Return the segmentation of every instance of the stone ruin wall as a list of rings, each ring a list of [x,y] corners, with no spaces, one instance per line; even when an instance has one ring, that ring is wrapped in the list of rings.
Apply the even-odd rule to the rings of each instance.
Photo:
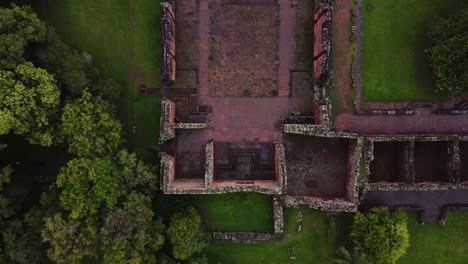
[[[332,130],[328,127],[320,125],[312,124],[283,124],[283,133],[288,134],[293,134],[309,136],[327,137],[332,138],[344,138],[355,139],[359,138],[359,134],[338,131]]]
[[[349,144],[351,145],[349,149],[348,160],[348,174],[346,186],[346,199],[355,203],[359,202],[358,192],[359,188],[359,182],[358,178],[360,173],[360,167],[363,154],[362,156],[364,140],[361,138],[359,138],[355,141],[350,141]]]
[[[276,180],[278,184],[278,185],[282,187],[282,192],[286,194],[287,186],[287,169],[286,165],[285,148],[283,144],[276,144],[275,147],[275,160]]]
[[[160,131],[160,135],[159,139],[160,145],[171,139],[174,139],[176,136],[176,129],[205,129],[209,126],[205,123],[175,123],[176,108],[176,104],[172,101],[167,99],[163,99],[161,103]]]
[[[161,153],[160,156],[160,165],[161,185],[161,189],[165,192],[175,179],[175,158],[165,153]]]
[[[278,236],[283,234],[284,232],[284,208],[279,198],[275,196],[274,198],[273,196],[273,214],[274,220],[273,218],[274,226],[274,234]]]
[[[162,144],[171,139],[175,138],[175,129],[173,125],[174,124],[175,114],[176,109],[175,108],[175,103],[169,100],[163,99],[161,103],[160,129],[160,132],[159,143]]]
[[[309,136],[350,139],[350,144],[348,159],[348,175],[346,185],[346,199],[334,199],[330,200],[322,199],[319,197],[297,197],[298,201],[294,201],[293,196],[289,196],[288,200],[292,203],[286,203],[288,208],[296,203],[309,206],[312,208],[319,209],[326,211],[339,211],[341,208],[347,211],[354,211],[359,201],[359,186],[362,185],[359,181],[361,161],[363,157],[362,153],[363,149],[364,141],[358,134],[331,130],[330,128],[325,126],[312,124],[283,124],[283,133],[288,134],[293,134]]]
[[[280,197],[284,206],[290,208],[297,208],[300,206],[306,206],[309,208],[325,211],[332,212],[357,212],[357,204],[346,200],[337,198],[328,200],[315,197],[297,196],[291,196],[287,195]]]
[[[333,8],[330,2],[331,1],[323,0],[316,4],[317,8],[314,17],[314,64],[313,74],[314,78],[314,112],[315,122],[329,127],[331,126],[331,114],[332,108],[330,99],[327,93],[327,90],[330,85],[331,75],[332,70],[331,57],[332,47],[331,43],[332,37],[332,12]]]
[[[205,164],[205,188],[211,188],[214,180],[214,142],[212,141],[207,144],[205,150],[206,159]]]
[[[170,85],[174,83],[176,78],[176,52],[175,11],[174,5],[173,1],[161,2],[161,26],[162,30],[161,34],[162,40],[162,58],[161,77],[163,84]]]
[[[266,233],[244,232],[213,232],[212,236],[214,240],[228,241],[235,243],[255,243],[276,240],[283,238],[284,232],[284,206],[281,200],[278,196],[273,196],[273,223],[274,229],[272,234]]]
[[[164,163],[168,162],[164,160],[171,156],[165,154],[161,160],[161,173],[163,181],[162,182],[164,193],[169,194],[216,194],[238,192],[255,192],[272,195],[279,195],[283,194],[287,175],[286,170],[286,165],[284,153],[284,147],[281,143],[276,145],[276,153],[278,165],[278,170],[279,174],[276,182],[255,181],[251,184],[236,184],[236,181],[230,181],[216,182],[214,179],[214,147],[213,142],[209,142],[206,146],[205,151],[206,155],[205,166],[205,178],[200,186],[200,180],[191,180],[183,179],[183,185],[177,186],[178,181],[174,179],[174,168],[171,172],[173,176],[170,177],[166,175],[168,171],[162,169]],[[175,164],[175,158],[171,157],[174,164]]]
[[[368,146],[364,153],[365,168],[361,177],[368,179],[365,183],[361,198],[369,191],[434,191],[457,190],[468,190],[468,184],[460,183],[460,152],[459,145],[460,141],[468,141],[468,136],[450,135],[413,135],[409,136],[401,135],[396,136],[378,136],[366,137],[365,139]],[[449,142],[448,151],[450,155],[448,170],[450,175],[455,179],[455,183],[445,182],[427,182],[417,183],[415,178],[414,155],[414,146],[417,141],[433,142],[440,141],[445,141]],[[394,182],[368,183],[370,172],[370,162],[374,159],[373,152],[373,142],[394,142],[396,141],[407,142],[405,153],[406,158],[404,166],[405,172],[404,182]]]

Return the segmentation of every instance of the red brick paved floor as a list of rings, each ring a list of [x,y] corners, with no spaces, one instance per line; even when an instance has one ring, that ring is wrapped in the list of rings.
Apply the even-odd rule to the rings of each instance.
[[[213,110],[208,119],[209,129],[205,131],[201,137],[217,141],[251,141],[270,142],[276,140],[281,140],[282,133],[275,132],[275,125],[282,117],[292,112],[302,112],[311,113],[312,107],[312,96],[302,96],[290,97],[290,80],[291,70],[294,66],[295,34],[295,9],[291,7],[289,0],[280,0],[280,22],[278,31],[279,51],[278,57],[279,61],[279,97],[217,97],[209,96],[209,63],[210,49],[209,44],[210,22],[210,0],[201,0],[199,7],[199,60],[198,82],[199,88],[199,101],[201,105],[211,105]]]
[[[279,0],[280,15],[279,36],[279,70],[278,74],[279,88],[278,92],[279,96],[290,96],[290,88],[291,70],[293,66],[294,59],[295,39],[295,8],[291,8],[290,5],[291,4],[290,0]]]

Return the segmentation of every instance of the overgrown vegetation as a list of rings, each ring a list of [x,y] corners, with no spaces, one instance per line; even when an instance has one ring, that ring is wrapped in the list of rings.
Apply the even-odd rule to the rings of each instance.
[[[369,102],[376,101],[387,102],[396,101],[400,102],[411,101],[421,101],[432,100],[438,97],[435,91],[435,83],[427,57],[424,51],[430,42],[427,33],[437,15],[447,15],[457,10],[464,5],[463,1],[455,0],[432,0],[429,5],[425,0],[398,0],[394,1],[380,0],[365,0],[364,4],[363,55],[363,95],[365,100]]]
[[[364,214],[358,212],[354,217],[353,229],[350,235],[353,242],[354,247],[356,251],[365,255],[367,260],[376,264],[392,264],[396,263],[398,259],[404,255],[409,245],[409,236],[407,226],[408,221],[405,213],[398,211],[392,214],[387,207],[373,209],[369,212]]]
[[[468,91],[468,7],[446,17],[440,17],[433,22],[429,33],[429,37],[432,41],[432,46],[425,51],[429,56],[433,70],[436,82],[437,91],[443,93],[453,96],[458,96]]]

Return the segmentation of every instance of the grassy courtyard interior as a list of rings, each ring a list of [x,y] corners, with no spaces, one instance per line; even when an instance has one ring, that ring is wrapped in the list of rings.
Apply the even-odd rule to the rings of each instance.
[[[252,232],[269,233],[273,232],[273,221],[272,196],[254,193],[230,193],[228,194],[194,196],[195,205],[202,217],[206,229],[210,231],[229,232]]]
[[[351,244],[348,238],[352,221],[352,215],[331,215],[307,208],[293,209],[285,209],[285,238],[281,241],[252,244],[236,244],[224,242],[213,242],[208,251],[210,263],[286,263],[290,262],[301,263],[330,263],[334,257],[338,247]],[[416,222],[416,215],[408,214],[409,219],[410,245],[406,255],[399,260],[398,264],[429,263],[440,264],[447,263],[460,264],[465,263],[468,256],[466,248],[468,241],[468,211],[457,211],[448,213],[445,225],[432,224],[428,225],[421,225]],[[234,196],[239,194],[231,194],[225,197],[217,196],[224,201],[211,201],[201,200],[202,216],[208,229],[212,230],[235,231],[254,231],[262,224],[258,219],[266,226],[271,226],[271,220],[265,214],[261,215],[257,213],[239,211],[251,209],[248,201],[239,202],[239,208],[229,206],[224,209],[220,206],[227,203],[226,199],[234,203],[239,199],[244,199],[258,202],[259,197],[247,197],[239,198]],[[303,213],[302,230],[298,232],[298,212]],[[296,260],[289,260],[288,249],[294,248]],[[257,206],[260,212],[266,212],[266,208],[260,206],[267,206],[267,202]],[[260,218],[253,220],[254,215]],[[206,207],[208,204],[214,208]],[[266,231],[264,228],[259,231]]]
[[[344,240],[344,235],[347,234],[351,221],[351,217],[337,217],[329,218],[326,214],[309,209],[302,208],[300,209],[285,209],[285,234],[286,238],[280,241],[254,244],[236,244],[221,242],[213,242],[208,251],[208,256],[211,263],[277,263],[279,264],[292,262],[299,263],[330,263],[338,244]],[[302,230],[298,232],[298,213],[302,211]],[[297,259],[293,261],[289,259],[288,249],[294,249],[294,253],[290,253]]]
[[[464,1],[456,0],[433,0],[429,1],[423,0],[364,0],[363,53],[363,96],[365,101],[372,102],[396,102],[419,101],[431,101],[440,97],[435,91],[435,84],[432,77],[432,73],[424,50],[428,48],[429,42],[427,35],[431,22],[438,16],[444,15],[460,8]]]

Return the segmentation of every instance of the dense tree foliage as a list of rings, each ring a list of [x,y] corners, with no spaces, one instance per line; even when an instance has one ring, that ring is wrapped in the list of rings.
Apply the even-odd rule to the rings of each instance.
[[[406,251],[409,246],[409,235],[407,227],[407,216],[402,212],[391,213],[388,208],[381,208],[375,208],[366,214],[358,213],[355,215],[351,235],[356,250],[366,255],[368,260],[372,263],[379,264],[394,264],[402,256],[406,253]]]
[[[99,208],[104,205],[108,208],[112,209],[116,206],[118,198],[124,194],[125,190],[123,179],[121,174],[117,172],[113,172],[113,165],[111,159],[91,158],[93,159],[78,158],[70,161],[65,168],[63,168],[57,179],[57,186],[61,188],[60,201],[64,209],[71,211],[70,218],[75,219],[84,218],[96,214]]]
[[[8,224],[2,232],[2,236],[5,252],[5,256],[9,261],[11,263],[32,264],[37,263],[50,263],[46,256],[45,246],[41,240],[41,230],[43,222],[43,213],[39,208],[34,207],[25,214],[24,219],[15,219],[9,222]]]
[[[194,208],[189,208],[183,212],[177,213],[172,216],[170,220],[170,224],[168,228],[168,238],[172,246],[174,257],[180,260],[187,260],[191,257],[204,251],[208,244],[209,239],[207,234],[205,233],[201,224],[201,219],[197,212]]]
[[[124,203],[122,207],[112,211],[107,216],[101,233],[103,243],[104,263],[156,263],[156,252],[161,248],[164,243],[164,238],[163,234],[164,226],[160,221],[153,221],[154,215],[149,197],[139,193],[133,193],[128,196],[128,201]]]
[[[78,51],[72,49],[63,42],[53,28],[47,28],[47,36],[45,42],[37,47],[34,53],[37,58],[35,60],[41,66],[54,74],[59,86],[74,95],[80,95],[85,87],[89,87],[91,83],[86,74],[87,61],[85,59]]]
[[[62,134],[66,139],[70,146],[70,152],[77,154],[79,156],[83,157],[108,155],[115,152],[121,143],[121,124],[112,116],[112,108],[110,104],[105,101],[93,98],[89,91],[84,91],[82,97],[65,105],[62,117]]]
[[[60,92],[56,85],[54,78],[46,71],[42,69],[34,67],[30,62],[23,64],[19,64],[13,71],[5,70],[0,70],[0,134],[7,134],[11,131],[17,134],[24,135],[33,143],[37,143],[46,146],[52,146],[54,135],[52,123],[59,109],[60,101]]]
[[[203,251],[208,244],[208,237],[202,230],[200,218],[194,209],[174,215],[171,221],[171,232],[166,232],[161,215],[167,218],[175,211],[186,206],[171,206],[167,197],[163,202],[169,209],[163,213],[153,208],[159,198],[156,167],[144,163],[133,153],[122,148],[121,124],[115,117],[112,101],[118,97],[118,85],[111,79],[104,78],[93,64],[91,55],[71,48],[63,42],[54,30],[41,22],[31,8],[14,6],[10,8],[0,8],[0,136],[20,138],[24,145],[13,142],[12,148],[20,147],[24,151],[25,145],[39,147],[25,142],[47,146],[47,150],[60,147],[65,154],[67,146],[69,154],[53,166],[46,160],[28,157],[29,167],[47,167],[48,175],[41,177],[21,164],[26,158],[15,158],[8,162],[1,160],[0,185],[0,263],[113,263],[180,263],[208,263]],[[165,248],[173,251],[176,262],[162,252]],[[2,191],[5,186],[13,190],[10,196]],[[171,238],[171,247],[164,244],[169,233]],[[0,143],[1,154],[8,155],[9,147],[6,151]],[[12,168],[23,170],[18,175]],[[13,177],[15,186],[10,182]],[[11,161],[14,166],[7,165]]]
[[[71,219],[59,213],[51,217],[45,218],[45,226],[42,231],[42,237],[44,241],[50,243],[50,246],[48,250],[48,257],[56,263],[63,264],[69,264],[80,263],[86,257],[92,257],[96,256],[96,248],[98,241],[97,229],[92,221],[87,218],[88,222]]]
[[[456,14],[447,17],[439,18],[431,24],[431,29],[428,35],[432,41],[432,46],[426,50],[429,56],[433,69],[438,91],[452,95],[459,95],[464,92],[468,92],[468,7],[461,10]]]
[[[45,24],[41,21],[39,19],[32,9],[28,7],[22,7],[14,6],[11,8],[0,8],[0,68],[4,69],[8,68],[13,70],[17,65],[25,62],[24,56],[25,50],[28,44],[40,42],[45,38],[46,32]]]
[[[116,82],[111,79],[106,79],[102,77],[98,69],[92,63],[92,56],[84,52],[80,52],[71,48],[65,44],[56,32],[52,27],[47,27],[47,36],[44,42],[36,46],[32,53],[34,61],[41,67],[48,70],[49,72],[53,72],[59,86],[65,93],[73,97],[80,96],[83,92],[85,88],[89,88],[92,93],[106,99],[115,100],[119,97],[119,88]]]

